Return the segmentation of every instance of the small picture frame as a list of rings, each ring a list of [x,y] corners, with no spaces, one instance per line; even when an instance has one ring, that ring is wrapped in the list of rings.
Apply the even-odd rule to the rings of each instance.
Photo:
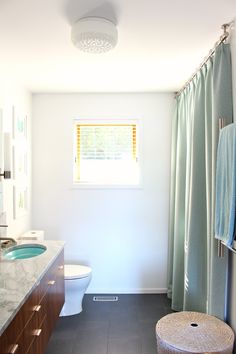
[[[15,139],[15,108],[16,107],[12,106],[12,138]]]
[[[27,162],[28,160],[27,155],[27,151],[17,145],[16,145],[12,147],[12,175],[13,179],[17,180],[18,184],[20,182],[24,183],[27,177]]]
[[[27,139],[27,116],[17,114],[14,105],[12,108],[12,135],[13,139],[20,140]]]
[[[27,187],[23,187],[15,186],[13,188],[13,215],[14,219],[16,219],[26,214],[27,212],[27,204],[28,192]]]
[[[10,150],[11,155],[12,167],[13,189],[13,218],[16,219],[24,215],[28,212],[28,144],[27,139],[28,119],[26,115],[19,113],[15,106],[12,106],[12,129],[11,133],[12,137],[12,142]]]

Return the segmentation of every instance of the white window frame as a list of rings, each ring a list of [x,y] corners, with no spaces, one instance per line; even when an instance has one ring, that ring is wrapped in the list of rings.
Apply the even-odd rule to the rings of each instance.
[[[142,132],[142,124],[141,119],[125,119],[121,118],[115,119],[103,119],[77,118],[73,120],[73,165],[72,176],[73,182],[72,189],[140,189],[143,187],[142,178],[142,160],[141,156],[142,148],[142,138],[141,140]],[[76,127],[78,123],[81,124],[89,124],[93,125],[100,124],[118,124],[116,125],[123,124],[136,124],[137,129],[136,130],[136,150],[138,160],[139,182],[136,184],[129,184],[107,183],[103,184],[84,182],[78,182],[74,180],[76,164],[75,162],[76,160],[76,148],[77,144]]]

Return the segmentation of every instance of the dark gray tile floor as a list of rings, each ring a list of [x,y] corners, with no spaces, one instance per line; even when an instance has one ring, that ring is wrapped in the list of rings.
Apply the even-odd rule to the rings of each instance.
[[[83,302],[83,312],[78,315],[60,318],[50,340],[47,349],[46,354],[156,354],[155,324],[162,317],[171,312],[170,306],[170,302],[165,295],[149,294],[144,295],[118,295],[120,301],[116,302],[93,302],[93,295],[85,295]]]

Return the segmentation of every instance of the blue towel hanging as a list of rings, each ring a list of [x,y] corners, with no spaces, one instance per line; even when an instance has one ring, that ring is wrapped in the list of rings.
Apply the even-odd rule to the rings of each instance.
[[[216,194],[215,217],[215,237],[220,240],[226,243],[227,246],[232,247],[234,239],[235,229],[236,197],[236,122],[227,126],[220,131],[219,143],[218,147],[217,156],[216,181]]]

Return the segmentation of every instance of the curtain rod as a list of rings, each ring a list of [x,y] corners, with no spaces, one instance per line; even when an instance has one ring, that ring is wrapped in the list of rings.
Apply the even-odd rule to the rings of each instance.
[[[233,23],[233,20],[232,22],[225,24],[224,24],[220,27],[222,28],[224,32],[220,38],[215,44],[213,48],[209,51],[209,54],[205,57],[203,61],[199,66],[194,73],[190,78],[183,86],[175,95],[175,98],[179,96],[185,89],[190,83],[192,81],[199,71],[206,63],[209,59],[214,54],[217,47],[227,39],[230,33],[228,31]]]

